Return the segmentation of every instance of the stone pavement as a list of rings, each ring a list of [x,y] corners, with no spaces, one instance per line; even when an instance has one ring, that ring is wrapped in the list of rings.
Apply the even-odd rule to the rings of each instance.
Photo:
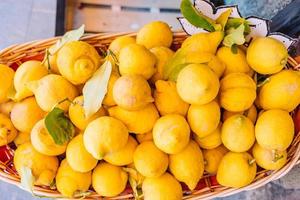
[[[55,18],[56,0],[0,0],[0,50],[12,44],[38,39],[47,38],[54,36],[55,24]],[[243,192],[239,194],[224,198],[218,198],[224,200],[257,200],[300,200],[300,166],[296,166],[291,172],[281,179],[272,183],[266,185],[253,191]],[[28,193],[23,191],[17,187],[0,181],[0,200],[37,200],[42,198],[34,198]],[[270,0],[263,0],[266,2],[270,3]]]

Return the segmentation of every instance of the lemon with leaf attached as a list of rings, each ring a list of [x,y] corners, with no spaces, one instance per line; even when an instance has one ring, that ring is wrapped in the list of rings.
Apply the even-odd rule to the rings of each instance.
[[[81,130],[84,130],[88,124],[90,122],[99,117],[106,115],[106,112],[104,108],[102,106],[95,114],[88,118],[86,118],[83,107],[83,96],[77,96],[70,105],[69,108],[69,117],[72,122],[75,126]]]
[[[37,102],[40,108],[42,108],[44,111],[49,112],[56,106],[66,111],[68,110],[70,103],[74,98],[78,96],[78,93],[77,88],[60,75],[50,74],[37,81],[30,82],[28,85],[30,89],[34,94]]]
[[[101,58],[98,54],[95,48],[91,45],[85,42],[81,41],[73,41],[67,43],[58,51],[57,58],[57,64],[60,74],[65,78],[73,84],[77,85],[85,83],[94,73],[100,66]]]
[[[48,131],[45,125],[45,123],[44,119],[42,119],[35,124],[31,132],[31,142],[34,148],[39,152],[45,155],[52,156],[56,156],[62,154],[66,151],[67,143],[61,144],[57,144]]]

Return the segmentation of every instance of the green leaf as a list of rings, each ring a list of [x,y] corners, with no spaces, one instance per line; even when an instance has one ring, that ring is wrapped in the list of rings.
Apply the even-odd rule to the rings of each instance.
[[[210,32],[216,31],[215,30],[214,25],[215,25],[214,21],[211,19],[205,16],[196,9],[193,5],[190,0],[182,0],[181,3],[180,7],[182,15],[193,25],[197,27],[202,28]]]
[[[33,188],[35,180],[34,175],[33,177],[32,172],[30,168],[26,166],[22,166],[20,170],[21,182],[21,188],[29,192],[33,195],[34,195],[33,192]]]
[[[229,30],[231,28],[235,28],[235,29],[239,27],[242,24],[244,24],[245,28],[244,29],[244,34],[247,35],[251,32],[250,25],[249,27],[249,23],[246,19],[242,18],[229,18],[226,24],[225,29],[225,30]]]
[[[62,38],[57,41],[54,48],[50,48],[52,49],[49,51],[51,55],[54,55],[65,43],[73,41],[77,41],[82,37],[84,33],[84,29],[85,25],[83,24],[82,26],[77,29],[69,31],[64,34]]]
[[[45,54],[45,56],[42,62],[42,64],[47,63],[47,68],[49,72],[51,69],[50,61],[49,58],[50,54],[49,49],[46,49]]]
[[[231,48],[232,46],[236,44],[236,45],[240,45],[244,44],[245,40],[244,31],[245,26],[242,23],[239,27],[235,28],[231,28],[226,31],[227,35],[224,37],[223,44],[224,45]]]
[[[216,20],[216,21],[219,25],[220,23],[222,27],[223,32],[224,31],[229,17],[232,11],[231,9],[232,8],[228,9],[222,13],[221,14]]]
[[[103,100],[107,91],[108,84],[112,70],[112,65],[111,61],[107,60],[103,63],[103,64],[94,74],[86,83],[83,88],[83,92],[84,104],[83,106],[85,113],[86,118],[88,118],[98,111],[101,108]]]
[[[69,141],[74,137],[75,133],[75,129],[69,118],[66,117],[63,110],[59,108],[55,107],[51,112],[49,112],[45,118],[45,125],[49,133],[52,137],[55,143],[59,145],[62,145]]]

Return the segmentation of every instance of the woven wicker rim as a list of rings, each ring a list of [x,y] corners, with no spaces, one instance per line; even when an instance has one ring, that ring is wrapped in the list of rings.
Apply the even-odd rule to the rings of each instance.
[[[242,191],[255,189],[275,180],[280,178],[288,173],[296,164],[300,163],[299,159],[300,157],[300,134],[297,134],[288,150],[288,161],[282,169],[275,171],[264,170],[258,172],[254,181],[248,186],[241,188],[230,188],[217,185],[212,186],[210,176],[206,174],[203,178],[207,186],[202,189],[196,190],[184,195],[183,199],[195,200],[196,199],[210,199],[218,197],[223,197],[238,193]],[[54,44],[60,37],[54,37],[49,39],[33,41],[22,44],[13,45],[0,51],[0,63],[10,65],[14,63],[20,64],[25,59],[31,57],[42,55],[45,53],[45,49]],[[89,43],[97,48],[107,48],[111,41],[118,37],[123,35],[136,36],[136,33],[128,32],[121,33],[113,34],[106,33],[85,35],[81,40]],[[0,160],[0,180],[20,187],[20,177],[9,167],[7,163],[2,163]],[[37,195],[53,198],[61,198],[62,196],[58,191],[38,186],[34,186],[34,193]],[[186,32],[174,32],[174,38],[173,45],[180,45],[187,36]],[[288,61],[288,65],[295,70],[299,70],[300,66],[293,58],[289,57]],[[130,194],[124,194],[110,199],[132,199],[134,195]],[[93,192],[85,198],[88,199],[102,199],[99,195]]]

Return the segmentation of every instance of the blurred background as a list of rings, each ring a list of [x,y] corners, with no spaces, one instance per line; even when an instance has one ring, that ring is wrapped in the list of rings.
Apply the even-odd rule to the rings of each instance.
[[[172,26],[173,30],[177,30],[181,29],[176,17],[181,16],[179,6],[181,0],[0,0],[0,50],[13,44],[40,39],[48,38],[59,35],[63,35],[65,31],[78,27],[82,24],[86,24],[86,32],[94,33],[101,32],[106,32],[135,31],[148,22],[155,20],[160,20],[165,21]],[[214,0],[215,5],[238,4],[243,17],[254,15],[271,20],[271,31],[277,31],[282,32],[296,38],[299,38],[300,28],[300,0],[253,0],[249,1],[243,0]],[[248,200],[258,199],[265,200],[300,200],[300,167],[296,166],[290,173],[283,178],[258,189],[253,191],[246,192],[222,199],[229,200],[245,199]],[[22,200],[41,199],[36,198],[16,187],[2,182],[0,182],[0,200]]]

